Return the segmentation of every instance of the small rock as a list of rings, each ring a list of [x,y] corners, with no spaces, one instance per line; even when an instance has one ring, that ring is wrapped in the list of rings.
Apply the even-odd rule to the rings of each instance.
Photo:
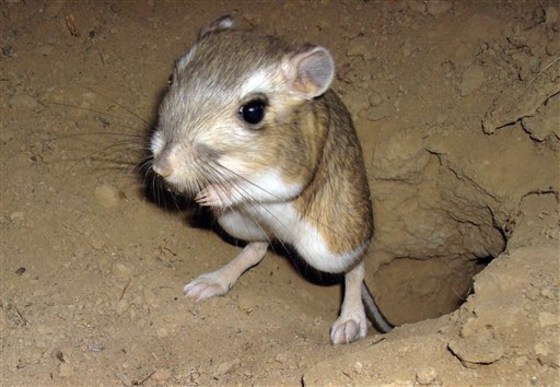
[[[558,324],[560,323],[560,316],[558,316],[552,313],[546,312],[540,312],[538,316],[539,323],[541,327],[545,327]]]
[[[163,381],[168,380],[171,376],[171,372],[169,369],[163,368],[161,368],[156,370],[152,377],[153,379],[159,381]]]
[[[540,293],[541,295],[542,296],[549,299],[554,300],[556,297],[555,293],[549,288],[543,288]]]
[[[534,347],[535,354],[537,355],[537,359],[541,364],[550,366],[555,369],[560,368],[560,358],[558,355],[560,347],[559,342],[543,342],[537,343]]]
[[[465,366],[471,366],[475,364],[492,364],[503,357],[505,350],[502,342],[494,338],[483,336],[479,338],[457,340],[449,342],[448,347],[452,353],[456,355],[461,360]]]
[[[474,65],[465,70],[463,74],[462,79],[460,86],[460,92],[461,96],[466,96],[470,94],[478,89],[484,84],[485,80],[485,75],[482,66]]]
[[[124,386],[129,387],[133,384],[131,379],[125,373],[121,372],[116,372],[115,375],[121,382]]]
[[[10,216],[10,220],[15,223],[23,223],[25,219],[25,216],[23,211],[15,211],[17,212],[13,212]]]
[[[436,370],[432,367],[427,366],[429,367],[424,367],[418,370],[416,374],[416,379],[417,383],[423,385],[427,385],[432,383],[436,380],[437,376],[437,374]]]
[[[25,94],[17,94],[10,98],[9,102],[9,106],[14,109],[29,110],[33,110],[39,107],[40,105],[35,98]]]
[[[377,121],[389,116],[390,116],[393,110],[390,105],[384,104],[379,106],[373,107],[367,110],[367,119],[371,121]]]
[[[148,287],[147,286],[144,290],[143,295],[143,302],[153,308],[157,308],[159,305],[160,298],[156,296],[152,289]]]
[[[363,369],[363,364],[361,362],[357,361],[354,365],[354,370],[357,374],[361,374]]]
[[[106,183],[103,183],[95,188],[94,193],[96,199],[97,199],[98,203],[107,208],[115,207],[119,204],[120,198],[120,194],[116,187]]]
[[[106,348],[105,343],[102,341],[98,341],[94,342],[92,341],[87,344],[87,347],[90,352],[101,352],[105,350]]]
[[[220,376],[230,372],[238,365],[239,361],[237,360],[231,360],[233,361],[224,362],[216,366],[214,376]]]
[[[412,46],[410,42],[405,42],[401,47],[402,54],[404,58],[406,58],[410,56],[412,52]]]
[[[115,276],[120,279],[131,279],[133,272],[134,274],[134,270],[133,266],[122,262],[116,262],[113,266],[112,271]]]
[[[348,57],[357,56],[364,56],[369,50],[370,41],[365,37],[358,37],[351,40],[348,47],[346,54]]]
[[[64,378],[67,378],[72,376],[73,374],[73,369],[69,364],[65,363],[60,363],[59,368],[59,375]]]
[[[546,51],[547,55],[552,56],[556,56],[559,52],[560,54],[560,39],[555,39],[551,41],[546,45]]]
[[[370,106],[375,107],[380,106],[383,101],[383,99],[379,93],[374,92],[369,97]]]
[[[546,343],[540,342],[541,343],[537,343],[534,347],[535,354],[538,356],[544,356],[546,357],[549,353],[549,349]]]
[[[428,0],[426,3],[426,9],[428,13],[429,14],[433,16],[439,15],[444,13],[448,11],[448,10],[452,8],[452,3],[451,1],[441,0]]]
[[[559,19],[559,13],[557,9],[553,6],[549,6],[546,10],[545,23],[550,25],[556,23]]]

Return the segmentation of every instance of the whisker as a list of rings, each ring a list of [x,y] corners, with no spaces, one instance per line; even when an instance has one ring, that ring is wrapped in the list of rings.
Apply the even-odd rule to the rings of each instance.
[[[111,150],[119,152],[130,151],[130,152],[137,151],[136,149],[123,148],[121,147],[129,145],[125,143],[114,143],[102,149],[91,152],[80,158],[67,169],[64,173],[70,173],[78,164],[82,163],[86,160],[95,160],[95,156],[100,156]],[[101,160],[106,161],[111,159],[105,158]]]
[[[128,132],[122,132],[100,131],[92,132],[75,133],[58,136],[46,139],[46,141],[57,141],[66,139],[70,139],[78,137],[87,137],[104,136],[108,136],[123,137],[127,139],[131,139],[135,141],[140,139],[144,144],[146,141],[146,137],[140,133],[136,133],[132,131]]]
[[[142,122],[147,125],[149,125],[149,121],[145,119],[130,109],[123,105],[117,102],[113,99],[104,94],[89,87],[85,85],[75,82],[78,86],[82,87],[87,90],[91,92],[99,95],[106,99],[124,111],[136,118]]]

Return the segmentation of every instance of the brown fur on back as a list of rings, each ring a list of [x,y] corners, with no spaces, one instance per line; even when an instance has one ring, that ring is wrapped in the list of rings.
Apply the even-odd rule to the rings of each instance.
[[[331,251],[341,254],[352,251],[370,241],[373,233],[373,216],[368,183],[361,147],[349,113],[338,96],[330,90],[322,96],[311,102],[310,106],[316,127],[313,132],[325,134],[322,149],[319,149],[319,158],[314,176],[300,196],[294,202],[295,207],[318,228],[325,239]]]

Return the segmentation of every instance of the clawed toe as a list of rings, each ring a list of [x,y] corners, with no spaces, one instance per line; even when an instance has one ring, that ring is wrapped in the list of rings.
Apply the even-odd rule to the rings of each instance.
[[[333,325],[330,338],[333,345],[342,344],[348,344],[366,336],[361,334],[359,324],[355,321],[349,320],[343,323]]]
[[[183,291],[185,296],[193,299],[198,302],[215,296],[222,296],[228,292],[229,288],[225,286],[217,281],[202,276],[185,285]]]

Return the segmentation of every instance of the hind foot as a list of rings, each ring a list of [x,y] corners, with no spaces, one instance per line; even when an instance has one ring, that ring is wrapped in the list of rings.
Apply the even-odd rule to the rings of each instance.
[[[362,316],[357,315],[355,316],[340,316],[331,327],[330,338],[331,344],[335,345],[340,344],[347,344],[365,338],[367,334],[367,322],[365,314],[364,312]]]

